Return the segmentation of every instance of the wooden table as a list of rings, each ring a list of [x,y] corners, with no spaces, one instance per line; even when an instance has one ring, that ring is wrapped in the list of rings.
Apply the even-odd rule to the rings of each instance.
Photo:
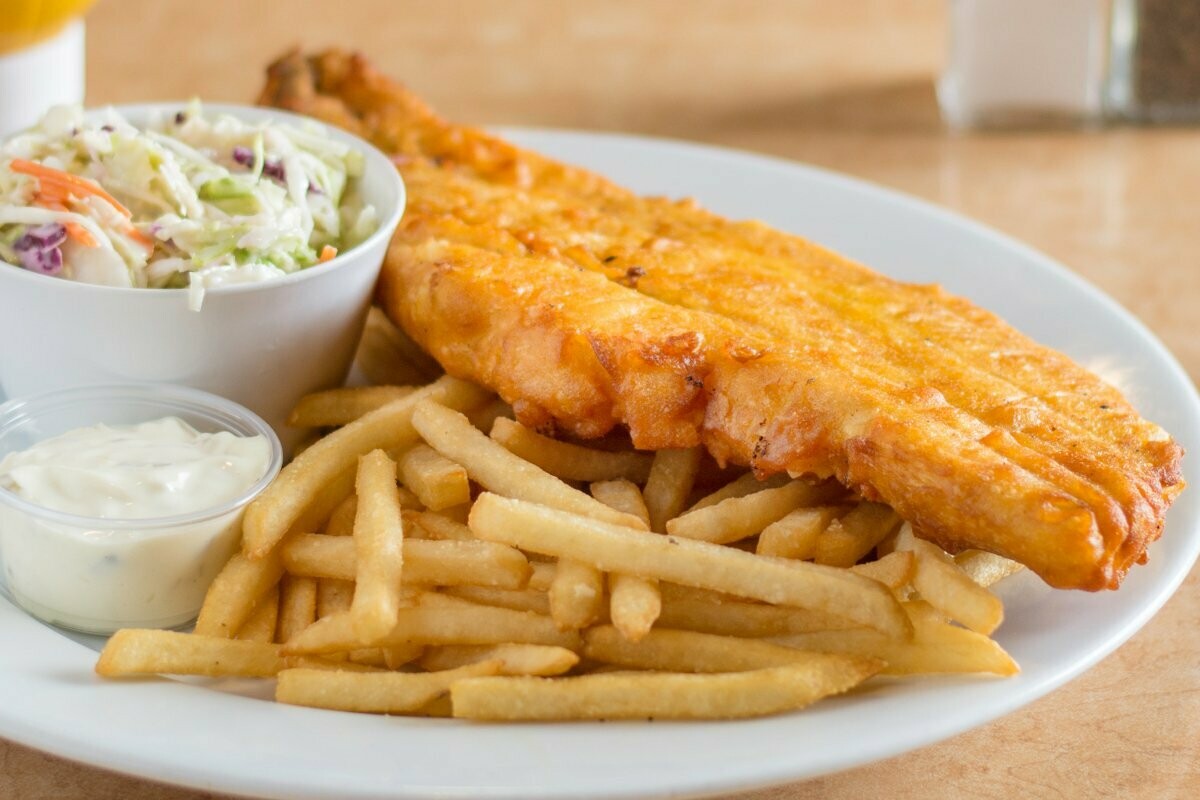
[[[468,1],[241,2],[237,0],[101,0],[89,21],[90,104],[188,97],[245,101],[254,97],[265,61],[290,46],[340,44],[365,51],[385,70],[408,81],[448,115],[464,120],[618,130],[691,139],[775,154],[848,172],[946,205],[1025,240],[1074,268],[1140,316],[1173,350],[1193,377],[1200,375],[1200,341],[1194,320],[1200,300],[1200,220],[1195,192],[1200,183],[1200,129],[952,135],[939,124],[932,85],[944,48],[944,4],[939,0],[785,0],[749,3],[713,0]],[[1081,797],[1177,798],[1200,795],[1200,576],[1197,572],[1149,625],[1111,657],[1065,688],[998,722],[918,752],[832,777],[740,795],[738,800],[887,797],[956,798]],[[165,787],[81,766],[0,741],[0,798],[98,798],[192,800],[213,795]]]

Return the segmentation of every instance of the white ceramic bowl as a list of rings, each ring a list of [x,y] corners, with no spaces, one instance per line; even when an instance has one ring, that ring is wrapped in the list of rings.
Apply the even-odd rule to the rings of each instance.
[[[328,126],[328,135],[364,153],[365,169],[359,184],[362,197],[379,211],[380,227],[367,240],[327,262],[276,280],[208,289],[200,312],[189,311],[185,289],[135,289],[92,285],[39,275],[18,268],[0,267],[0,396],[14,397],[77,386],[148,381],[186,385],[229,398],[248,407],[270,423],[289,451],[300,433],[284,424],[294,402],[305,393],[342,384],[347,375],[388,243],[402,215],[406,197],[403,181],[389,158],[361,138]],[[205,114],[228,113],[249,121],[274,120],[302,123],[306,118],[272,109],[206,103]],[[144,124],[152,113],[174,114],[184,103],[116,106],[135,125]]]

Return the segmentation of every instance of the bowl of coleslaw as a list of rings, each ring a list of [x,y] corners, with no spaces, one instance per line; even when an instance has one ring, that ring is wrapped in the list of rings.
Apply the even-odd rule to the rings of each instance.
[[[405,186],[388,157],[359,137],[277,109],[189,102],[84,109],[69,107],[52,108],[37,125],[0,143],[0,395],[15,396],[99,383],[147,381],[187,385],[233,399],[266,418],[288,443],[285,415],[302,394],[342,383],[347,375],[386,248],[405,208]]]

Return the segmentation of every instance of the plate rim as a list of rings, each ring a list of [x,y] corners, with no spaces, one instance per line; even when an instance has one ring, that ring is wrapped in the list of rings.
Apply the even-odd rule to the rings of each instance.
[[[788,172],[887,200],[1006,248],[1053,275],[1111,315],[1115,315],[1153,351],[1157,364],[1184,391],[1179,401],[1193,417],[1200,416],[1200,398],[1195,385],[1175,356],[1142,321],[1091,282],[1051,257],[1009,235],[943,206],[878,183],[798,161],[737,149],[677,139],[636,134],[544,127],[498,126],[494,129],[526,146],[525,139],[543,137],[574,139],[581,143],[601,139],[627,146],[678,149],[699,156]],[[992,722],[1025,706],[1079,676],[1121,646],[1162,608],[1191,572],[1200,551],[1200,532],[1194,521],[1184,559],[1169,572],[1169,579],[1156,587],[1149,598],[1104,644],[1052,675],[1020,688],[981,717],[925,726],[921,734],[874,749],[864,758],[857,751],[815,769],[798,770],[792,763],[779,760],[770,768],[732,769],[717,778],[707,773],[701,778],[674,775],[648,786],[644,783],[596,791],[536,794],[540,798],[643,797],[699,797],[802,780],[870,764],[927,746]],[[129,753],[114,742],[90,742],[25,720],[11,712],[7,703],[0,702],[0,734],[13,742],[77,762],[147,780],[227,794],[302,797],[331,797],[329,789],[292,783],[263,775],[229,775],[216,769],[181,768],[178,757],[165,758],[161,751]],[[505,797],[530,796],[528,789],[503,785],[490,792],[483,786],[432,787],[413,786],[392,788],[393,797]],[[174,681],[159,680],[140,684],[152,683],[173,693],[182,686],[191,691],[214,692]],[[383,795],[343,785],[336,790],[341,797],[374,797]],[[0,599],[0,634],[4,624],[7,600]],[[0,700],[5,698],[4,682],[0,682]],[[0,674],[8,666],[0,655]],[[226,699],[243,700],[218,691]]]

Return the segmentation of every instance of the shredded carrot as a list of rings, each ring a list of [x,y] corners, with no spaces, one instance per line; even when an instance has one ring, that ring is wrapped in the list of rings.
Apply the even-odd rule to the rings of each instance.
[[[131,225],[126,232],[128,237],[148,251],[152,251],[155,245],[154,240]]]
[[[89,231],[78,223],[69,222],[63,224],[68,236],[73,240],[86,247],[95,247],[100,244]],[[68,212],[69,210],[64,203],[60,202],[45,200],[38,198],[34,202],[37,206],[51,211]]]
[[[46,166],[42,164],[21,159],[12,159],[9,166],[12,171],[37,178],[39,182],[39,194],[45,195],[48,199],[65,200],[73,195],[78,197],[97,196],[110,204],[128,220],[132,217],[131,212],[98,184],[88,179]]]
[[[323,247],[319,257],[319,262],[323,263],[331,260],[338,255],[338,249],[328,244]]]
[[[78,242],[81,246],[88,247],[98,247],[99,243],[87,229],[77,223],[68,223],[64,226],[69,237]]]
[[[133,216],[128,209],[94,181],[40,164],[22,159],[13,159],[8,166],[12,171],[36,178],[38,182],[38,192],[33,201],[35,205],[49,210],[69,212],[68,201],[89,196],[96,196],[113,206],[127,221]],[[69,237],[83,246],[95,247],[100,244],[85,228],[76,223],[67,223],[65,227]],[[148,251],[154,250],[154,241],[129,223],[122,230],[128,237]]]

